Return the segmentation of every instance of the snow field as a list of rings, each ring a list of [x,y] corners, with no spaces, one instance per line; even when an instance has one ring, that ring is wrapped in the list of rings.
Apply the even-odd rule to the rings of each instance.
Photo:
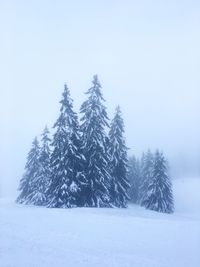
[[[53,266],[64,267],[145,267],[200,267],[200,255],[199,251],[200,245],[200,196],[199,192],[200,186],[200,179],[174,180],[174,188],[176,211],[173,215],[163,214],[145,210],[137,205],[130,205],[128,209],[99,209],[91,208],[59,209],[49,209],[41,207],[18,205],[6,200],[0,200],[0,267],[49,267]],[[186,201],[189,197],[190,201]]]

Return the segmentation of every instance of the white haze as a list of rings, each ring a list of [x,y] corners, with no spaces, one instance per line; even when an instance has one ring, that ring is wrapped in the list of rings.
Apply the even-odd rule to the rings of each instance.
[[[130,154],[142,155],[143,150],[160,148],[169,158],[172,168],[172,176],[200,175],[200,102],[200,1],[166,1],[127,1],[107,0],[97,1],[78,1],[1,0],[0,5],[0,31],[1,35],[0,50],[1,95],[0,112],[1,125],[0,140],[0,160],[1,164],[0,179],[0,193],[6,195],[15,192],[25,164],[27,154],[34,136],[40,134],[46,124],[51,128],[59,113],[59,102],[63,89],[63,83],[67,82],[74,100],[76,112],[85,98],[84,92],[90,87],[93,74],[98,74],[103,88],[103,92],[108,108],[109,117],[112,118],[115,106],[120,104],[125,121],[127,146],[131,148]]]

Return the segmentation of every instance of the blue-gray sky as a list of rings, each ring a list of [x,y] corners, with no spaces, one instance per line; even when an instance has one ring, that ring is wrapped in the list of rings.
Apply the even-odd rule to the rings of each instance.
[[[131,149],[130,153],[140,154],[143,150],[159,148],[163,150],[174,166],[182,164],[185,169],[194,160],[193,168],[195,173],[200,165],[200,102],[200,1],[171,0],[155,1],[145,0],[141,1],[97,0],[74,1],[60,0],[0,0],[0,32],[1,36],[0,49],[1,96],[0,112],[1,128],[0,139],[1,161],[0,182],[2,190],[14,191],[22,174],[27,154],[34,136],[40,134],[45,125],[52,126],[58,114],[59,104],[64,82],[68,84],[74,99],[76,112],[85,98],[84,92],[90,87],[93,74],[98,74],[103,88],[103,92],[108,108],[109,117],[112,117],[116,105],[120,104],[125,119],[127,144]]]

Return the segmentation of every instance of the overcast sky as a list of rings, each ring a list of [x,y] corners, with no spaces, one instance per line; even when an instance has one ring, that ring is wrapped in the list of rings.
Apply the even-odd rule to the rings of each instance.
[[[148,148],[154,149],[158,147],[167,155],[174,167],[179,160],[184,168],[193,161],[193,169],[197,172],[200,165],[200,1],[169,0],[157,1],[144,0],[139,1],[95,0],[74,1],[60,0],[0,0],[0,71],[1,75],[0,120],[1,125],[0,140],[0,159],[1,163],[0,180],[1,190],[10,192],[15,189],[22,174],[27,154],[34,136],[40,134],[46,124],[51,128],[58,115],[59,109],[59,102],[63,89],[64,81],[69,85],[77,112],[82,101],[86,99],[84,93],[90,87],[93,75],[97,73],[102,85],[103,94],[106,100],[109,117],[112,118],[115,107],[120,104],[125,121],[127,145],[131,148],[130,152],[139,155]]]

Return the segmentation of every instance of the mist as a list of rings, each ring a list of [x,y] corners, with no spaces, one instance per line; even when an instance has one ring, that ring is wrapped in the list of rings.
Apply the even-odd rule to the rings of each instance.
[[[154,151],[157,147],[163,151],[170,163],[172,178],[200,176],[200,126],[199,121],[200,107],[199,103],[200,95],[200,37],[199,33],[200,23],[200,6],[199,1],[158,1],[152,6],[150,1],[83,1],[60,1],[56,3],[52,1],[16,1],[12,0],[0,2],[0,29],[2,41],[0,45],[1,96],[0,115],[1,122],[0,145],[1,151],[0,194],[6,196],[15,196],[19,181],[22,175],[27,155],[34,137],[39,136],[46,124],[51,129],[59,113],[59,103],[65,81],[70,89],[77,113],[81,104],[88,97],[84,94],[91,85],[92,76],[97,73],[102,85],[102,89],[110,119],[112,119],[115,107],[119,104],[121,108],[125,124],[127,146],[130,148],[129,154],[139,156],[149,148]]]

